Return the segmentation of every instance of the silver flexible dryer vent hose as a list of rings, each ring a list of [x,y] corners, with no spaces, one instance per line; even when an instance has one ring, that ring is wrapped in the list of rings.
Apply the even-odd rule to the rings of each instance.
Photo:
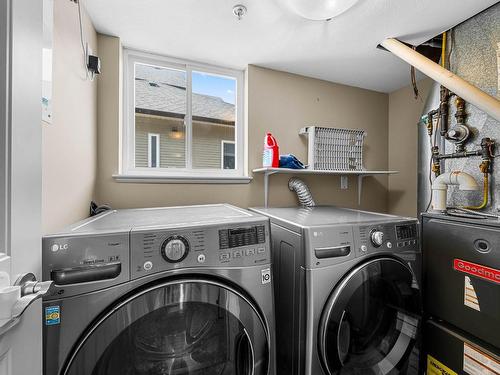
[[[291,191],[295,191],[300,204],[305,207],[313,207],[316,205],[309,189],[307,185],[301,180],[297,178],[291,178],[288,183],[288,186]]]

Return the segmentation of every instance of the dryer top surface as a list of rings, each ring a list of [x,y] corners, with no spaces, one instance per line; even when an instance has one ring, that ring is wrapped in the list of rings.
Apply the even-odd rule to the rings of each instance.
[[[358,210],[331,206],[318,206],[309,208],[303,207],[266,208],[261,207],[255,208],[251,208],[251,210],[269,217],[286,222],[304,228],[328,225],[363,224],[385,222],[396,222],[401,221],[416,220],[416,219],[385,214]]]

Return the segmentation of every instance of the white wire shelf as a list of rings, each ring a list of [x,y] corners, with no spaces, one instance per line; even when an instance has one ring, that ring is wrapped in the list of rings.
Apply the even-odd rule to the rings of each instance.
[[[268,207],[269,185],[269,176],[275,174],[314,175],[325,175],[354,176],[358,176],[358,205],[361,205],[362,187],[364,178],[374,176],[396,174],[400,172],[396,171],[372,170],[323,170],[301,169],[275,168],[268,167],[263,168],[258,168],[251,171],[254,173],[264,174],[264,201],[265,207]]]

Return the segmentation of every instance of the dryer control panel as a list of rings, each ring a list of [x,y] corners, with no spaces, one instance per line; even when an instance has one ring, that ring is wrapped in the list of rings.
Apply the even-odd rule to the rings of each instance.
[[[268,221],[258,223],[241,225],[235,224],[224,226],[210,226],[199,228],[189,228],[160,230],[140,230],[132,231],[130,235],[131,260],[130,270],[132,279],[163,271],[199,267],[237,267],[270,264],[269,228]]]
[[[388,223],[384,223],[366,226],[360,226],[355,228],[356,245],[356,249],[358,256],[369,254],[379,251],[415,251],[419,249],[418,229],[418,225],[417,221],[402,221],[397,223],[392,222]]]
[[[308,247],[313,250],[305,252],[305,259],[306,267],[316,268],[344,262],[356,258],[383,252],[396,253],[414,253],[419,250],[418,225],[417,220],[402,220],[398,222],[386,222],[363,225],[342,225],[314,227],[305,232],[305,240]]]

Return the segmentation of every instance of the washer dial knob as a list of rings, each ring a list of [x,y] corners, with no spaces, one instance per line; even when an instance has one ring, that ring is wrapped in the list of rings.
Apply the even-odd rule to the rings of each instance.
[[[370,238],[372,243],[375,247],[379,247],[383,244],[384,240],[384,233],[381,231],[377,230],[373,230],[370,235]]]
[[[171,263],[175,263],[180,262],[185,259],[188,254],[189,250],[189,243],[186,238],[176,235],[168,238],[164,241],[161,247],[161,254],[163,258],[167,261]]]

